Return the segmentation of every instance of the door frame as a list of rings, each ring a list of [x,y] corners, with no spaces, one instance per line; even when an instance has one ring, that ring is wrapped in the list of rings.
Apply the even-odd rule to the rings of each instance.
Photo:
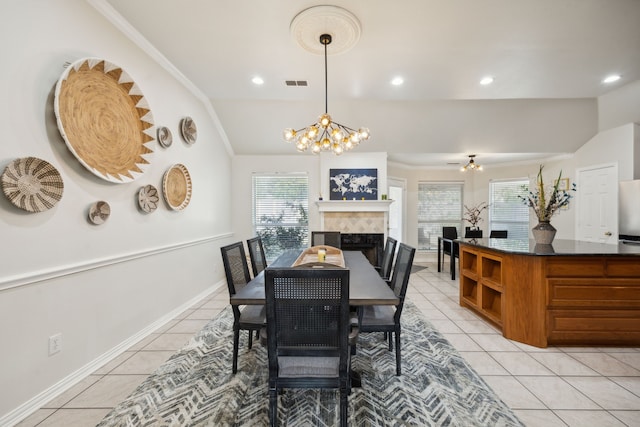
[[[402,188],[402,212],[400,220],[402,229],[401,234],[401,242],[406,242],[407,230],[407,179],[395,177],[387,176],[387,194],[390,186],[398,187]],[[387,232],[388,235],[388,229]]]

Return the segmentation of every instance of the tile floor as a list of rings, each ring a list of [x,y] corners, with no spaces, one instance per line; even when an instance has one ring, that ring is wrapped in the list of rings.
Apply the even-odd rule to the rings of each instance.
[[[437,273],[436,263],[417,263],[429,267],[412,275],[407,298],[414,302],[431,322],[456,348],[493,389],[516,413],[528,427],[574,426],[579,427],[640,426],[640,348],[576,347],[555,347],[540,349],[504,339],[494,327],[458,304],[458,282],[450,280],[448,273]],[[174,352],[183,346],[194,333],[228,304],[227,288],[221,288],[211,296],[198,303],[63,394],[54,399],[22,422],[18,426],[51,426],[80,427],[95,426],[117,403],[121,401]]]

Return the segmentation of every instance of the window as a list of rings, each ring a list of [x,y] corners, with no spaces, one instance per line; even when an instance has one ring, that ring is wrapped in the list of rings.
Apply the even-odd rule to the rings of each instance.
[[[418,188],[418,249],[437,250],[437,237],[442,235],[442,226],[455,226],[458,231],[458,235],[461,235],[462,225],[463,205],[462,201],[463,191],[463,183],[421,182]]]
[[[499,181],[490,182],[489,230],[508,230],[508,238],[523,239],[528,239],[529,233],[529,207],[524,204],[518,195],[526,196],[528,192],[529,179],[523,179],[519,180]]]
[[[272,261],[286,249],[300,249],[308,246],[309,237],[308,224],[308,178],[306,174],[253,174],[253,200],[252,215],[255,234],[262,238],[268,263]]]

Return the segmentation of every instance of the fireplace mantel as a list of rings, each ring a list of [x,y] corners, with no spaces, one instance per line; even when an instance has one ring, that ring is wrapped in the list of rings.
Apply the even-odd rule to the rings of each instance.
[[[320,213],[321,212],[389,212],[389,207],[393,200],[331,200],[327,201],[323,200],[316,201]]]

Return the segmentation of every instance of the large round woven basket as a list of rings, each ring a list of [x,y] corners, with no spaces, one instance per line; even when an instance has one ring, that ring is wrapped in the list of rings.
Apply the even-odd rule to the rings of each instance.
[[[68,148],[73,154],[86,168],[97,176],[110,182],[121,183],[133,181],[142,175],[149,166],[152,153],[152,144],[155,140],[155,132],[151,110],[139,87],[122,68],[105,60],[96,58],[84,58],[68,66],[56,85],[54,108],[60,132]]]

